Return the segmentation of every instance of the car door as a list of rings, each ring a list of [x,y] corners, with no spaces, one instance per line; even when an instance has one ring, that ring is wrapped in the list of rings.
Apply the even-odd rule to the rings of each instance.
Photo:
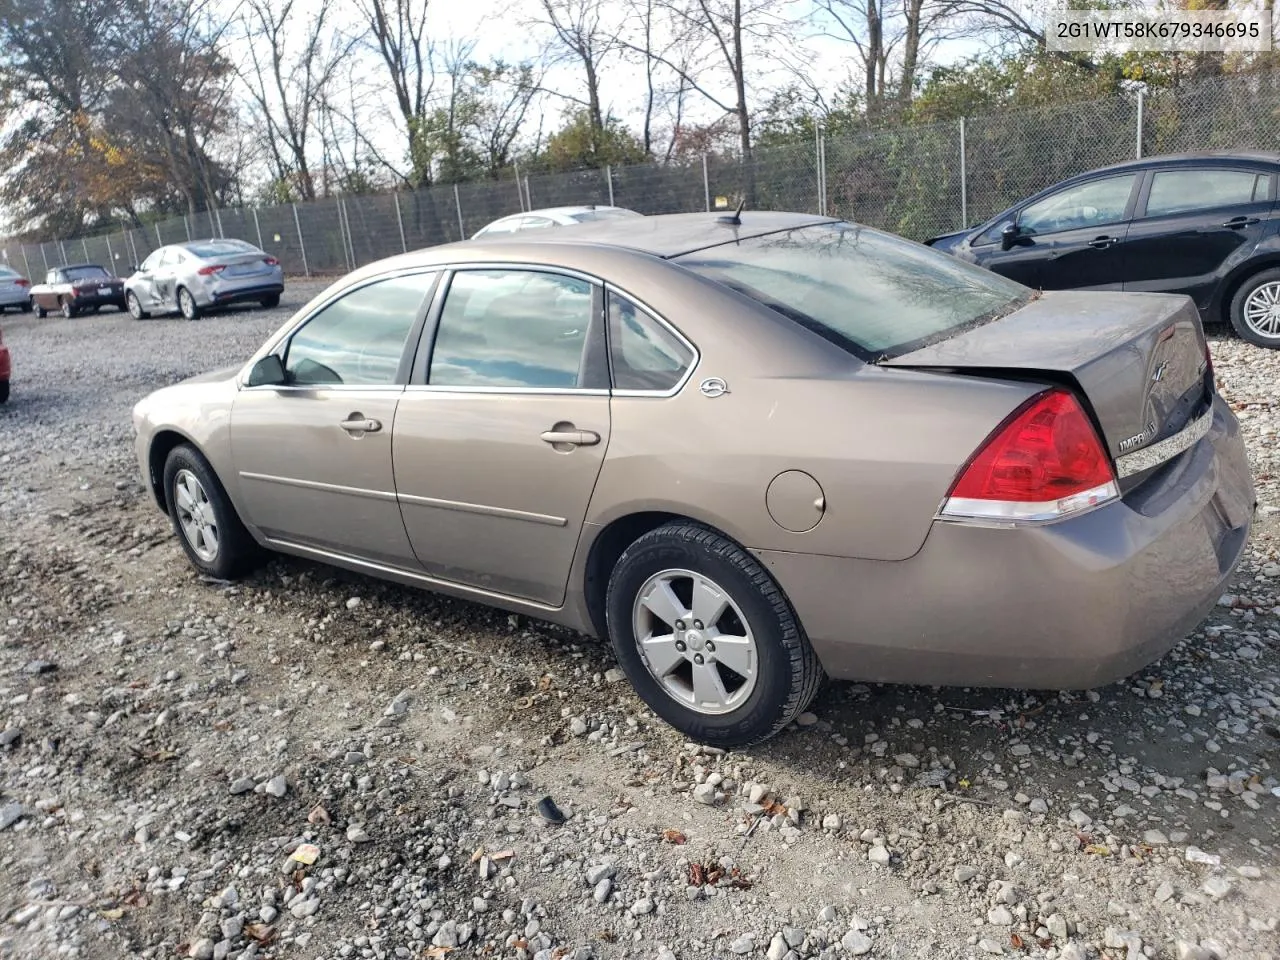
[[[177,306],[176,292],[178,276],[187,257],[186,253],[180,247],[172,246],[163,248],[162,255],[150,278],[152,299],[153,306],[158,309],[172,309]]]
[[[1135,171],[1105,176],[1072,185],[1028,205],[1019,211],[1015,221],[1018,231],[1014,243],[1007,249],[998,241],[983,253],[979,262],[990,269],[1038,289],[1121,289],[1125,276],[1125,238],[1142,174]]]
[[[143,310],[147,310],[155,306],[154,275],[167,248],[162,247],[154,251],[146,257],[128,281],[128,287],[136,296]]]
[[[274,540],[380,564],[416,569],[417,564],[400,515],[392,472],[392,429],[418,335],[438,272],[416,271],[375,279],[343,293],[319,308],[273,351],[281,356],[286,373],[285,385],[241,387],[233,404],[231,430],[232,454],[247,519]]]
[[[1207,308],[1221,278],[1253,251],[1268,229],[1275,197],[1275,176],[1260,167],[1208,167],[1153,170],[1139,202],[1139,212],[1130,227],[1126,243],[1128,265],[1124,290],[1181,293],[1191,295],[1201,309]]]
[[[435,577],[552,606],[561,605],[582,522],[610,439],[610,413],[601,288],[586,277],[540,267],[514,267],[498,269],[457,269],[448,283],[429,344],[425,336],[412,381],[396,413],[393,459],[401,510],[416,555],[426,572]]]

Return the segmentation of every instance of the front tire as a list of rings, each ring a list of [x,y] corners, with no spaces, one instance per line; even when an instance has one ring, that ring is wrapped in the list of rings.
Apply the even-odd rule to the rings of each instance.
[[[201,312],[192,293],[184,287],[179,287],[177,296],[179,309],[182,315],[186,320],[191,321],[199,319]]]
[[[20,309],[22,313],[30,313],[33,308],[32,302],[30,299],[21,304]]]
[[[75,318],[77,312],[72,302],[69,298],[63,297],[60,301],[60,305],[61,315],[67,319]]]
[[[148,313],[142,309],[140,302],[134,292],[130,291],[126,296],[125,308],[135,320],[142,320],[148,318]]]
[[[35,316],[39,319],[44,319],[47,315],[47,311],[43,306],[36,304],[34,308],[35,312]]]
[[[672,522],[641,536],[620,557],[609,580],[606,608],[608,631],[620,665],[640,697],[664,720],[694,741],[732,749],[765,740],[779,732],[812,702],[824,673],[787,599],[763,567],[745,550],[711,529],[692,522]]]
[[[192,565],[203,574],[225,580],[232,579],[251,569],[259,554],[258,547],[240,520],[216,474],[205,458],[190,444],[181,444],[168,453],[163,474],[164,490],[169,514],[178,538]]]
[[[0,404],[6,403],[8,401],[10,394],[10,381],[6,380],[4,381],[0,381]]]
[[[1246,280],[1236,292],[1230,305],[1230,321],[1238,336],[1258,346],[1280,350],[1280,267],[1262,271]]]

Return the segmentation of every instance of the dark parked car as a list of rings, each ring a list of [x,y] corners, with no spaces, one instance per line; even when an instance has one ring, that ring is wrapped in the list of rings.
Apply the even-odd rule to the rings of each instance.
[[[1280,220],[1276,216],[1278,153],[1242,152],[1169,155],[1124,163],[1075,176],[1013,206],[978,227],[925,241],[932,246],[1036,288],[1172,292],[1191,296],[1205,324],[1229,322],[1243,338],[1263,347],[1280,348]]]
[[[44,283],[31,287],[30,298],[38,317],[43,318],[49,313],[61,312],[64,317],[69,318],[85,313],[95,313],[103,306],[112,306],[119,311],[125,310],[124,285],[122,280],[114,276],[106,268],[96,264],[62,265],[49,270]]]

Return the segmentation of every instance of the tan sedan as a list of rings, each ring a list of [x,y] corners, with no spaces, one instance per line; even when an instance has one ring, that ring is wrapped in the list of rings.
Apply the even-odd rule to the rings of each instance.
[[[809,704],[823,676],[914,683],[1076,688],[1113,681],[1161,656],[1211,608],[1242,554],[1256,501],[1236,419],[1215,391],[1204,335],[1191,300],[1177,296],[1071,292],[1042,294],[914,243],[835,219],[788,214],[658,216],[444,246],[375,263],[343,278],[302,309],[244,365],[156,391],[134,408],[139,465],[195,568],[221,578],[246,572],[264,547],[556,621],[611,640],[622,667],[648,705],[691,738],[727,746],[775,734]]]

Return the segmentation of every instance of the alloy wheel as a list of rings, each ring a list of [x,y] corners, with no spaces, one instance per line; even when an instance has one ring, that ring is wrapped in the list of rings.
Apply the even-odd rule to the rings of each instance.
[[[208,563],[213,562],[217,557],[219,546],[219,527],[215,511],[201,482],[191,470],[180,469],[174,479],[174,495],[179,524],[187,542],[200,559]]]
[[[1280,339],[1280,281],[1271,281],[1261,284],[1251,292],[1245,301],[1242,312],[1245,325],[1259,337],[1269,339]]]
[[[759,657],[755,638],[744,614],[726,590],[707,576],[685,569],[668,569],[651,576],[640,589],[632,607],[633,631],[642,662],[667,693],[680,704],[699,713],[717,715],[734,711],[750,697],[758,679]]]

